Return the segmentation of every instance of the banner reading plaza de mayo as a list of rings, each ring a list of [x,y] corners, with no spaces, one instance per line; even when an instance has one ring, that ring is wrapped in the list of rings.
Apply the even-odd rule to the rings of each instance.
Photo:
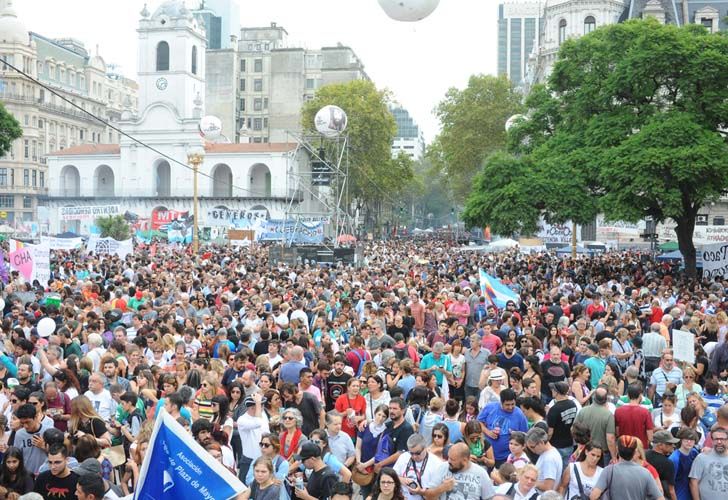
[[[154,426],[148,449],[141,467],[140,477],[133,498],[137,500],[230,500],[247,489],[237,477],[228,470],[197,443],[190,434],[162,408]]]

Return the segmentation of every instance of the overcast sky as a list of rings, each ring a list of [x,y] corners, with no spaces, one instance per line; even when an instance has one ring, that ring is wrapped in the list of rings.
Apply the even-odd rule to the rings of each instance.
[[[240,0],[242,26],[266,26],[273,20],[288,31],[290,41],[311,48],[342,43],[353,48],[362,60],[369,75],[378,87],[388,87],[422,127],[428,142],[436,135],[439,125],[431,111],[450,86],[463,88],[472,73],[496,73],[497,31],[497,0],[441,0],[440,5],[430,17],[417,23],[401,23],[389,19],[380,8],[377,0]],[[15,0],[14,4],[20,18],[30,30],[49,37],[72,37],[82,40],[92,52],[97,44],[105,62],[119,64],[125,75],[135,78],[137,53],[136,30],[144,0]],[[149,0],[149,10],[153,12],[162,0]],[[199,0],[186,0],[187,7],[197,7]]]

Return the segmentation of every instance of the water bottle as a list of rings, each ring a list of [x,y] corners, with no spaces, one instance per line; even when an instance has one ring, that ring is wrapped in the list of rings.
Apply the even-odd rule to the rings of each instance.
[[[304,482],[302,477],[296,477],[295,484],[295,488],[299,490],[303,490],[304,488]]]

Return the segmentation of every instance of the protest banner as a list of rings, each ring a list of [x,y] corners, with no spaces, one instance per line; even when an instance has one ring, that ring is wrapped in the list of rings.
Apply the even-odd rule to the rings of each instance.
[[[123,259],[129,254],[133,252],[133,240],[130,239],[119,241],[112,238],[108,238],[90,237],[87,243],[86,250],[88,253],[92,252],[97,255],[104,254],[114,254]]]
[[[259,233],[258,239],[261,241],[284,241],[296,244],[319,244],[323,242],[324,238],[324,226],[322,222],[311,224],[302,223],[294,220],[277,221],[272,220],[266,222]]]
[[[684,361],[694,365],[695,361],[695,336],[691,332],[674,329],[673,332],[673,354],[675,360]]]
[[[716,277],[720,277],[728,275],[728,243],[716,243],[714,244],[705,245],[697,251],[702,255],[703,267],[703,277],[711,280]]]
[[[9,247],[12,254],[21,250],[27,249],[30,253],[32,262],[31,267],[31,273],[29,278],[25,277],[31,283],[37,280],[41,286],[46,287],[51,276],[50,269],[50,249],[47,244],[31,245],[18,240],[12,239],[9,242]],[[13,266],[11,261],[10,266],[18,271],[25,276],[21,270]]]
[[[41,236],[41,243],[48,245],[49,249],[54,250],[63,250],[67,251],[70,250],[79,249],[83,247],[83,239],[79,237],[77,238],[61,238],[49,236]]]
[[[9,254],[9,260],[11,268],[17,270],[26,280],[30,281],[32,280],[33,266],[33,256],[29,247],[23,247]]]
[[[247,489],[240,480],[198,444],[189,433],[162,408],[156,420],[143,463],[133,500],[163,500],[167,499],[188,500],[225,500],[233,498]]]

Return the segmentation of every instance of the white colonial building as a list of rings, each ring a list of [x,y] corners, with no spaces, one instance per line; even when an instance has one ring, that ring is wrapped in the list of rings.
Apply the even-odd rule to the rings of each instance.
[[[93,213],[124,213],[132,220],[151,221],[148,228],[156,229],[160,220],[176,218],[175,214],[191,214],[193,209],[193,170],[187,162],[190,151],[204,147],[204,159],[199,167],[198,182],[200,226],[214,225],[206,219],[209,210],[225,209],[243,213],[253,210],[259,218],[282,219],[294,208],[300,213],[317,209],[311,188],[302,191],[300,180],[311,174],[308,157],[295,143],[211,143],[203,141],[198,124],[204,114],[206,50],[205,29],[180,0],[167,0],[152,15],[144,8],[139,24],[138,57],[139,113],[123,112],[119,126],[123,133],[119,144],[81,145],[54,152],[48,156],[49,178],[48,206],[51,232],[68,230],[87,234],[94,224]],[[94,210],[78,207],[101,207]]]

